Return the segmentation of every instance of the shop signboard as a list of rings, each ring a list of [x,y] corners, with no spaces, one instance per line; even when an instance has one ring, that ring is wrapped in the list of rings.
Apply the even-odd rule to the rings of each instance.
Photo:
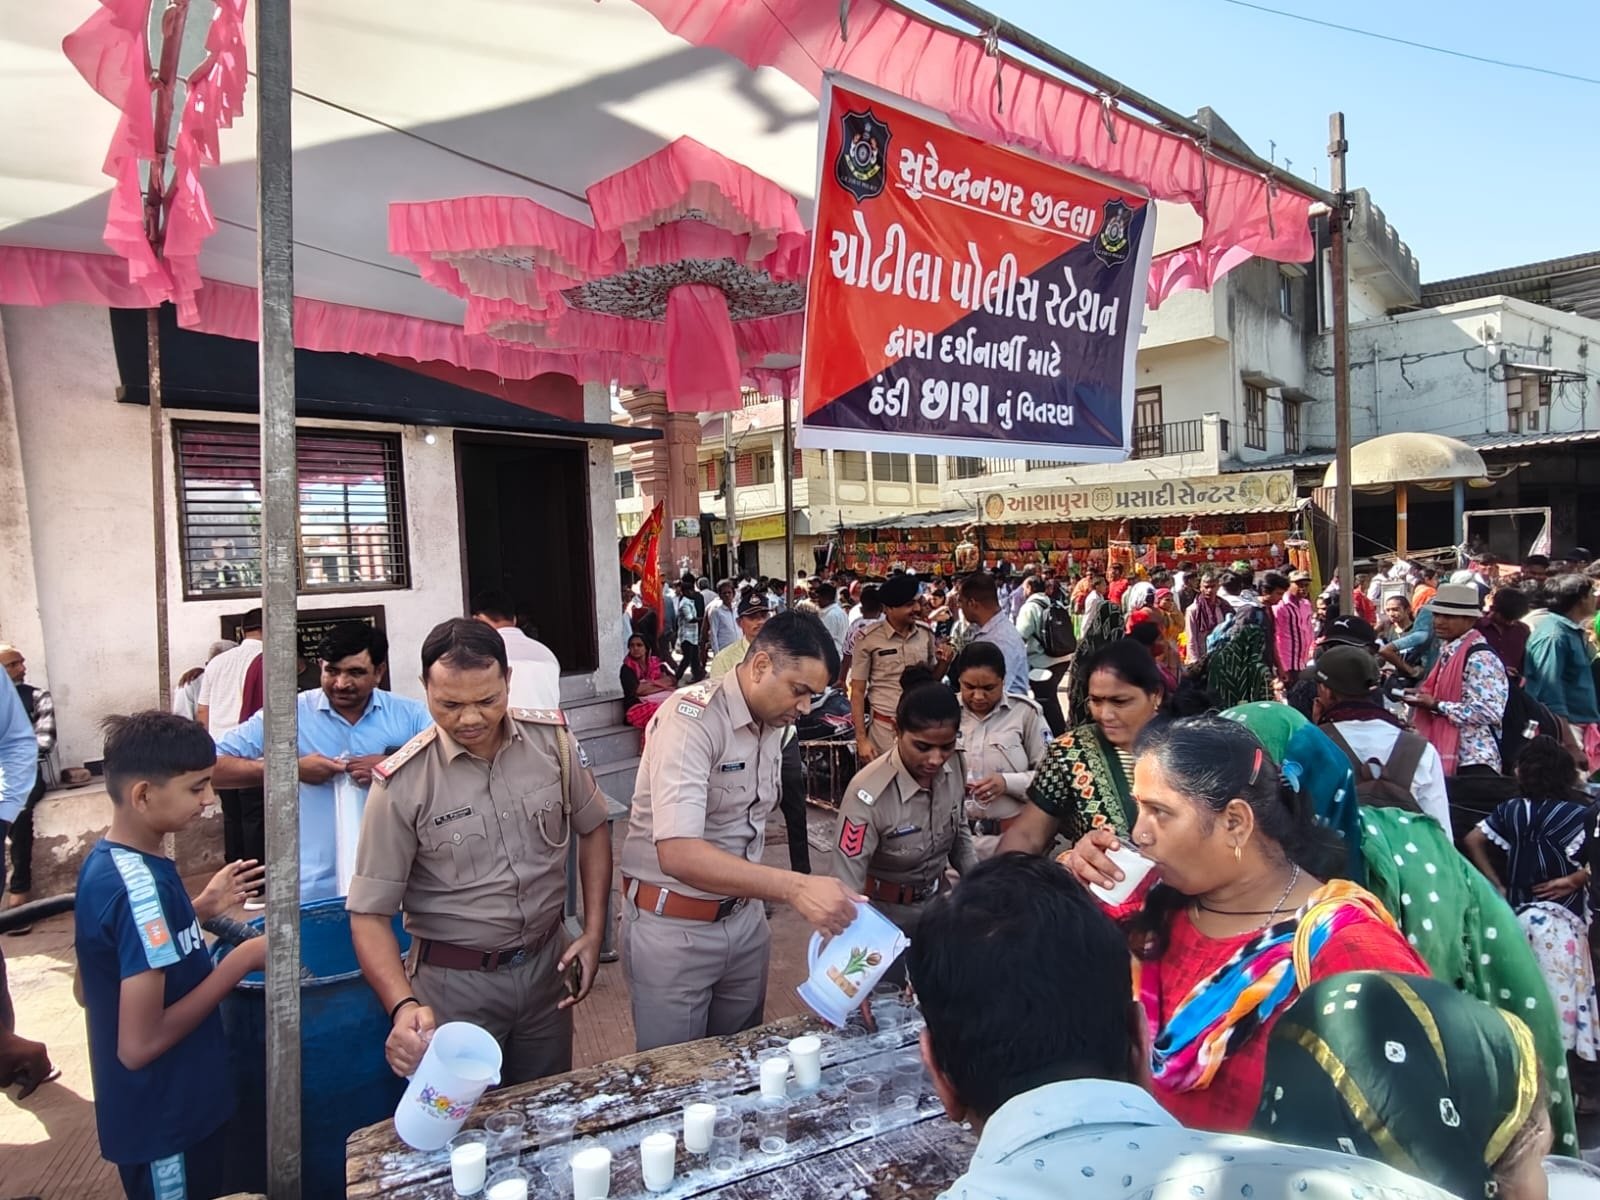
[[[1135,519],[1185,515],[1197,517],[1293,510],[1298,504],[1292,471],[1267,471],[1095,485],[1013,489],[986,494],[982,500],[982,518],[988,525],[1069,521]]]
[[[1155,219],[1155,205],[1137,189],[1051,164],[959,132],[936,114],[843,77],[829,76],[824,87],[817,214],[807,295],[799,445],[803,447],[1099,462],[1124,461],[1130,452],[1136,350],[1143,314]]]

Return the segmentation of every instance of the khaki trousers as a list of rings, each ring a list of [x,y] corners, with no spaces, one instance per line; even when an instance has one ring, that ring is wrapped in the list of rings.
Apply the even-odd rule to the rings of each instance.
[[[639,1051],[744,1031],[761,1024],[764,1016],[771,937],[762,902],[750,901],[738,912],[720,922],[700,922],[642,913],[631,899],[624,902],[621,946]]]
[[[529,960],[491,972],[447,968],[425,963],[417,963],[411,980],[416,997],[433,1010],[437,1024],[460,1020],[481,1026],[500,1042],[504,1056],[501,1083],[509,1086],[572,1070],[572,1009],[557,1010],[566,993],[556,968],[566,943],[558,932]]]
[[[892,722],[869,715],[868,730],[868,739],[880,757],[893,749],[896,741],[897,731]]]

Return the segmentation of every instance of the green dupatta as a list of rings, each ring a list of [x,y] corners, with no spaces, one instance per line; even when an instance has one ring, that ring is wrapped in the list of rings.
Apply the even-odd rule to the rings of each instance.
[[[1038,807],[1059,821],[1062,835],[1072,844],[1092,829],[1109,825],[1122,839],[1129,839],[1136,816],[1129,780],[1116,751],[1092,723],[1071,729],[1051,744],[1037,770],[1028,797]]]

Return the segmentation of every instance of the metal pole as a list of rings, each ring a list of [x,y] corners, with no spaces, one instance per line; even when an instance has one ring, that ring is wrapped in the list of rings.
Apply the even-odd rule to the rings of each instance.
[[[784,483],[783,494],[785,541],[785,600],[792,608],[794,601],[793,591],[795,576],[793,515],[793,454],[792,399],[786,395],[783,399],[783,448],[784,460],[783,479]]]
[[[155,598],[158,697],[158,707],[165,709],[171,702],[168,594],[168,564],[165,516],[165,460],[163,426],[161,356],[159,333],[158,308],[149,308],[147,312],[147,342],[152,502],[154,542]]]
[[[1336,527],[1337,565],[1342,611],[1354,612],[1353,495],[1351,473],[1351,451],[1352,445],[1349,358],[1347,238],[1350,198],[1346,189],[1345,160],[1347,149],[1343,113],[1333,113],[1329,122],[1330,179],[1336,194],[1330,217],[1330,261],[1334,365],[1336,460]]]
[[[728,578],[737,580],[740,572],[738,560],[739,554],[739,535],[737,525],[734,458],[731,437],[732,412],[724,412],[723,417],[723,449],[722,464],[725,513],[726,542],[728,553]]]
[[[1211,134],[1202,125],[1144,95],[968,0],[925,0],[929,4],[971,25],[985,35],[992,33],[1000,40],[1112,97],[1120,105],[1144,114],[1158,123],[1207,143],[1208,153],[1219,160],[1230,161],[1264,175],[1309,198],[1333,205],[1339,188],[1336,184],[1331,193],[1246,150],[1208,142]]]
[[[300,1200],[302,1174],[298,743],[296,697],[296,626],[298,486],[296,460],[293,319],[291,75],[291,0],[256,0],[256,17],[259,316],[259,386],[261,421],[262,533],[265,693],[265,758],[268,936],[266,1057],[268,1194],[271,1200]]]

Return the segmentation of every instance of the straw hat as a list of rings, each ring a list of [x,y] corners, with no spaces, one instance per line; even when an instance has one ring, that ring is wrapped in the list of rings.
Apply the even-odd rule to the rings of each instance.
[[[1467,617],[1480,617],[1483,612],[1482,602],[1477,588],[1469,584],[1448,583],[1439,587],[1436,594],[1430,602],[1435,615]]]

